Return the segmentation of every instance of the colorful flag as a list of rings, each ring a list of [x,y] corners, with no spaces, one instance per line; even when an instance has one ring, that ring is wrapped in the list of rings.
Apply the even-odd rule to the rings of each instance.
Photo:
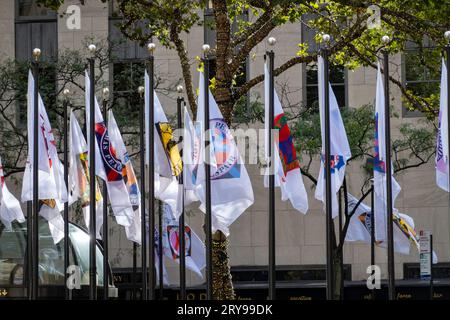
[[[206,261],[205,246],[201,240],[193,230],[186,223],[185,228],[185,254],[186,268],[194,272],[198,276],[203,279],[202,271],[206,265]],[[178,220],[168,205],[164,205],[164,232],[163,236],[164,252],[166,256],[177,263],[179,263],[180,257],[180,249],[179,226]]]
[[[335,218],[338,214],[339,210],[338,206],[337,193],[341,187],[345,176],[345,169],[347,161],[351,156],[351,153],[344,125],[342,119],[337,101],[331,86],[328,82],[329,90],[330,124],[330,156],[331,176],[332,210],[332,217]],[[323,85],[324,79],[324,62],[323,57],[318,56],[318,76],[320,117],[322,145],[320,169],[315,195],[315,199],[322,201],[325,206],[326,199],[325,176],[325,169],[324,165],[325,155],[325,93],[325,89]]]
[[[69,159],[69,206],[80,199],[85,223],[88,229],[89,227],[90,187],[90,180],[88,162],[88,147],[76,117],[71,111],[70,120],[69,145],[70,145]],[[97,178],[96,189],[96,237],[100,239],[100,232],[103,222],[103,200],[99,185],[99,182]]]
[[[123,177],[123,164],[116,154],[116,147],[111,140],[97,101],[96,97],[94,97],[95,105],[95,135],[96,139],[95,150],[95,170],[97,176],[106,181],[108,194],[112,210],[118,224],[127,227],[132,225],[134,218],[134,212],[130,202],[129,195]],[[85,76],[86,85],[85,86],[85,93],[87,128],[89,137],[90,123],[89,119],[90,111],[90,86],[91,84],[87,70]]]
[[[0,220],[8,231],[12,229],[11,223],[15,220],[20,223],[24,222],[25,220],[19,201],[9,191],[6,185],[2,163],[0,156]]]
[[[447,80],[447,71],[444,59],[442,59],[441,86],[440,84],[440,100],[439,123],[437,138],[435,165],[436,165],[436,182],[439,187],[448,192],[450,191],[449,186],[450,177],[449,172],[449,152],[448,129],[448,103]]]
[[[393,214],[394,230],[394,251],[401,254],[408,255],[410,251],[410,244],[412,243],[420,253],[419,237],[415,229],[414,220],[409,216],[405,214],[394,212]],[[354,214],[351,218],[345,240],[350,242],[355,241],[362,241],[371,244],[371,208],[362,202],[361,202],[356,209]],[[348,194],[348,209],[350,213],[356,206],[359,200],[350,194]],[[375,245],[386,248],[388,244],[384,241],[375,241]],[[433,252],[433,263],[437,263],[437,256],[435,252]]]
[[[171,206],[174,212],[178,212],[177,207],[177,203],[179,196],[179,188],[177,178],[182,170],[182,161],[177,144],[173,138],[172,129],[166,116],[156,92],[154,90],[154,157],[155,175],[154,179],[155,183],[155,197]],[[149,106],[150,86],[150,79],[147,72],[145,72],[145,98],[146,152],[146,163],[149,164],[149,148],[148,144],[149,138],[149,130],[148,126],[150,122],[149,116],[150,104]]]
[[[210,121],[210,128],[211,190],[212,228],[214,232],[220,229],[227,237],[229,234],[229,227],[247,208],[253,204],[254,198],[251,182],[232,135],[229,128],[222,115],[210,91],[209,93]],[[195,183],[197,186],[197,195],[201,201],[200,209],[205,213],[205,200],[206,196],[205,191],[206,186],[204,176],[205,169],[204,162],[198,157],[204,150],[204,139],[200,139],[204,126],[204,74],[200,72],[200,81],[197,116],[197,135],[196,139],[200,142],[199,146],[199,152],[194,162],[198,164],[194,171]]]
[[[377,240],[387,240],[387,210],[386,169],[385,120],[385,113],[384,90],[383,79],[380,68],[378,63],[376,95],[375,116],[374,158],[374,189],[375,193],[374,197],[375,215],[375,231]],[[392,183],[392,204],[394,207],[395,200],[402,189],[392,175],[391,179]]]
[[[40,199],[40,204],[39,214],[48,221],[51,234],[55,243],[58,243],[64,236],[64,232],[63,228],[64,222],[60,213],[63,209],[63,203],[68,200],[67,189],[64,181],[63,166],[59,159],[55,140],[49,119],[41,96],[38,93],[38,106],[39,110],[38,121],[38,163],[39,177],[38,184],[39,190],[38,199]],[[28,122],[28,155],[23,178],[21,202],[33,201],[33,172],[32,167],[33,163],[34,133],[34,79],[30,70],[28,78],[27,108]]]
[[[133,167],[132,163],[123,140],[112,110],[110,110],[108,116],[108,125],[110,136],[112,143],[116,148],[117,156],[123,164],[122,173],[128,191],[130,202],[134,211],[134,219],[130,227],[125,227],[126,235],[129,240],[139,243],[141,243],[141,210],[140,205],[141,197],[137,179]]]
[[[297,156],[291,133],[280,101],[274,87],[274,117],[275,129],[278,130],[278,144],[274,149],[274,163],[275,185],[281,188],[282,200],[285,201],[289,199],[293,207],[297,210],[305,214],[308,209],[308,198],[300,169],[300,162]],[[269,144],[267,132],[269,131],[269,95],[270,91],[269,82],[269,74],[267,64],[264,65],[265,77],[265,145],[266,159],[269,164],[270,160],[268,154]],[[264,181],[265,187],[268,187],[268,172],[269,168],[267,168]]]

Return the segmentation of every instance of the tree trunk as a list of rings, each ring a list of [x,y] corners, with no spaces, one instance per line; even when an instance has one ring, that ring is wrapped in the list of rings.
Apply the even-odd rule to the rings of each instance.
[[[234,300],[235,296],[230,269],[228,253],[228,240],[222,232],[219,231],[213,234],[213,257],[212,261],[213,267],[213,298],[216,300]]]

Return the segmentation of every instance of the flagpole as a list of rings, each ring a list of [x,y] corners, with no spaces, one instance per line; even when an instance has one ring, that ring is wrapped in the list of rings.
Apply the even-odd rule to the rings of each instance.
[[[95,134],[95,56],[96,46],[92,44],[88,46],[91,56],[88,60],[89,63],[90,91],[89,129],[89,171],[90,185],[89,189],[90,197],[89,224],[89,232],[90,236],[89,253],[89,299],[92,300],[97,300],[97,287],[96,252],[96,183],[95,160],[95,145],[96,141]]]
[[[147,265],[147,221],[145,211],[145,165],[145,154],[146,156],[145,147],[145,105],[144,98],[145,89],[142,85],[137,89],[141,99],[140,102],[140,168],[141,181],[140,185],[140,189],[141,195],[140,194],[141,226],[141,261],[142,283],[141,281],[142,289],[142,300],[148,300],[147,293],[147,276],[148,272]],[[136,277],[136,274],[134,274],[134,281]],[[134,286],[134,292],[136,292],[136,288]],[[152,179],[148,182],[151,184]],[[133,250],[135,250],[135,246],[133,246]],[[135,254],[135,251],[132,253]]]
[[[159,208],[159,212],[158,245],[159,278],[159,299],[163,301],[164,295],[164,283],[163,270],[164,266],[163,255],[163,224],[164,206],[162,201],[158,199]]]
[[[269,300],[276,300],[276,242],[275,225],[276,221],[275,216],[275,172],[274,141],[273,133],[275,129],[274,120],[274,50],[266,51],[266,56],[268,59],[269,87],[269,123],[267,135],[269,143],[268,147],[269,171],[269,201],[268,205],[269,209],[269,232],[268,273],[269,290],[268,295]],[[272,47],[276,44],[276,40],[273,36],[268,39],[268,45]]]
[[[39,209],[39,187],[38,183],[39,179],[39,174],[38,170],[39,160],[38,139],[39,131],[39,120],[40,116],[39,109],[39,58],[41,54],[41,50],[37,47],[33,52],[34,61],[32,62],[32,66],[34,81],[34,104],[33,108],[34,112],[33,127],[33,193],[32,220],[32,240],[33,238],[31,255],[32,259],[32,271],[31,294],[31,300],[37,300],[39,295],[39,250],[39,228],[39,223],[38,219]]]
[[[450,129],[449,131],[450,125],[450,30],[444,33],[444,36],[447,41],[447,45],[445,46],[446,56],[447,84],[447,131],[448,137],[447,143],[450,144]],[[447,159],[448,165],[449,165],[448,170],[447,177],[448,175],[448,189],[450,193],[450,159]],[[450,145],[446,147],[450,150]]]
[[[65,300],[71,300],[71,289],[70,291],[67,284],[68,276],[67,272],[69,265],[69,211],[68,202],[65,202],[64,205],[64,276]],[[63,123],[64,151],[63,155],[64,163],[64,179],[66,187],[68,188],[68,149],[68,117],[69,99],[68,97],[70,93],[69,89],[64,89],[62,93],[64,97],[63,106]]]
[[[32,221],[33,223],[32,214],[32,201],[27,201],[27,256],[25,268],[26,273],[27,285],[27,296],[30,301],[32,298],[32,283],[33,271],[32,250],[32,245],[33,241],[32,236]]]
[[[385,118],[385,131],[386,165],[386,180],[387,202],[387,216],[388,258],[388,296],[389,300],[395,300],[395,272],[394,251],[393,222],[392,183],[391,149],[390,124],[389,78],[389,53],[385,48],[383,51],[383,60],[384,90]],[[388,36],[382,36],[382,42],[386,45],[390,40]]]
[[[375,213],[374,206],[374,191],[375,193],[374,186],[374,181],[375,180],[371,179],[371,208],[370,225],[371,229],[370,230],[370,235],[371,261],[371,265],[374,266],[375,264],[375,222],[374,211]],[[376,296],[376,288],[372,289],[372,300],[375,300]]]
[[[148,299],[153,300],[155,299],[155,288],[156,284],[155,269],[155,196],[154,175],[155,171],[154,162],[154,56],[153,54],[156,47],[154,43],[149,43],[147,47],[149,54],[149,60],[147,66],[147,70],[149,77],[149,126],[148,124],[149,132],[149,139],[148,143],[149,149],[149,200],[148,208],[149,216],[149,267],[150,271],[149,274],[149,292],[144,294],[144,300]]]
[[[331,184],[331,154],[330,131],[330,112],[329,89],[329,72],[328,49],[324,48],[322,51],[322,55],[324,62],[324,84],[323,82],[324,96],[325,142],[324,166],[325,170],[326,200],[325,206],[326,216],[326,294],[327,300],[334,300],[334,279],[333,260],[332,258],[333,254],[332,230],[333,226],[332,213]],[[327,43],[330,41],[330,36],[326,33],[323,37],[324,42]]]
[[[212,223],[211,200],[211,191],[210,168],[209,137],[210,122],[209,105],[209,67],[210,61],[208,55],[210,49],[210,45],[204,44],[202,48],[204,55],[203,61],[204,69],[204,115],[205,137],[204,145],[205,149],[204,157],[205,156],[205,180],[206,186],[205,205],[206,209],[205,220],[205,229],[206,237],[205,241],[206,251],[206,293],[208,301],[213,299],[212,285],[213,277],[212,254]]]
[[[103,204],[103,228],[102,232],[103,240],[103,299],[108,301],[109,297],[109,276],[108,265],[109,261],[108,244],[108,201],[107,186],[106,181],[104,181],[102,190]],[[102,91],[103,100],[102,103],[103,110],[102,110],[105,123],[106,123],[107,113],[107,106],[109,98],[109,90],[106,86]]]
[[[179,219],[179,257],[180,261],[179,267],[180,275],[180,300],[186,300],[186,271],[185,232],[185,221],[184,198],[184,165],[185,165],[183,161],[183,169],[180,175],[178,180],[180,188],[179,189],[182,193],[181,201],[182,201],[180,218]],[[177,126],[180,131],[179,143],[183,143],[183,136],[181,133],[183,127],[182,112],[182,106],[184,99],[181,95],[183,91],[183,87],[180,85],[177,86],[177,91],[179,95],[177,99]],[[183,148],[181,152],[184,152]]]

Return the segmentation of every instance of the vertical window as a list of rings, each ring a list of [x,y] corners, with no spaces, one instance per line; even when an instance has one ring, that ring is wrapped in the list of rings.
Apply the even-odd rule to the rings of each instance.
[[[414,94],[424,98],[439,94],[440,70],[440,63],[434,64],[437,68],[431,67],[429,62],[435,62],[440,60],[439,52],[435,50],[434,45],[429,40],[425,39],[422,44],[418,45],[417,43],[407,42],[406,47],[403,57],[403,68],[402,72],[403,80],[406,89]],[[410,117],[415,117],[423,115],[420,111],[411,111],[408,109],[406,104],[404,104],[403,112],[403,116]]]
[[[37,4],[36,0],[16,0],[15,31],[15,56],[18,61],[21,75],[26,79],[28,70],[28,63],[32,58],[32,52],[34,48],[40,48],[42,53],[41,58],[40,83],[41,93],[48,109],[55,105],[56,93],[56,76],[54,66],[57,56],[58,45],[57,40],[57,13]],[[24,125],[26,118],[26,90],[20,90],[17,116],[16,120],[19,125]],[[53,114],[49,113],[50,117]]]
[[[110,83],[112,83],[112,92],[110,108],[114,108],[114,113],[117,120],[127,118],[127,124],[137,123],[139,112],[139,97],[137,91],[138,87],[144,85],[144,73],[148,54],[147,50],[136,41],[129,40],[123,35],[118,26],[122,19],[118,10],[116,1],[112,1],[110,9],[109,28],[109,42],[111,46],[111,50]]]
[[[304,81],[303,100],[307,106],[318,106],[318,91],[317,62],[307,64],[303,64],[303,83]],[[338,103],[339,107],[343,107],[347,105],[347,90],[346,71],[343,66],[335,65],[330,64],[329,79]],[[320,50],[320,46],[315,40],[317,32],[315,29],[310,28],[307,24],[309,19],[314,19],[314,15],[305,15],[302,19],[301,35],[303,43],[307,43],[309,53],[316,53]]]

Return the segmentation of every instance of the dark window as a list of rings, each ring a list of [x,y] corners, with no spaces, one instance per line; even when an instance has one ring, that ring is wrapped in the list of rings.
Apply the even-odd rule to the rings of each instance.
[[[34,48],[40,48],[42,53],[40,60],[42,61],[40,72],[40,91],[48,110],[55,106],[56,92],[56,77],[54,63],[57,58],[58,45],[57,40],[57,17],[56,12],[37,5],[36,0],[18,0],[16,4],[15,37],[15,56],[19,66],[19,71],[26,81],[28,74],[28,67],[27,63],[32,60],[32,52]],[[24,125],[26,122],[26,87],[25,90],[20,90],[16,121],[18,125]],[[49,112],[49,117],[53,116],[52,112]]]
[[[48,9],[41,5],[37,4],[36,0],[16,0],[16,18],[25,20],[34,19],[41,19],[39,20],[48,19],[56,19],[56,12],[52,10]]]
[[[450,277],[450,263],[448,262],[439,262],[441,263],[434,264],[433,267],[433,277],[436,279],[449,279]],[[404,279],[420,279],[420,264],[418,263],[404,263],[403,266]]]
[[[111,47],[111,59],[110,78],[112,85],[112,99],[109,108],[113,108],[115,117],[119,123],[122,119],[126,119],[127,125],[137,124],[139,113],[139,97],[136,91],[138,87],[144,85],[144,74],[148,53],[145,46],[141,46],[139,42],[128,39],[119,29],[118,24],[122,21],[118,13],[117,1],[112,1],[110,7],[109,32],[109,40]]]
[[[305,73],[304,78],[305,83],[304,88],[304,99],[303,99],[307,106],[318,106],[318,90],[317,67],[317,63],[303,64],[303,69]],[[331,84],[338,103],[339,107],[343,107],[347,105],[346,92],[347,92],[346,77],[346,69],[342,66],[330,64],[329,76],[329,80]],[[308,21],[315,18],[315,15],[304,15],[302,18],[301,37],[301,41],[309,46],[307,50],[310,53],[316,53],[320,50],[320,46],[316,41],[317,30],[309,26]]]
[[[440,70],[440,64],[434,64],[439,67],[436,69],[430,66],[430,62],[439,61],[440,57],[438,51],[434,49],[434,44],[426,40],[420,45],[420,46],[412,42],[407,42],[403,58],[403,70],[402,70],[404,82],[406,89],[411,91],[414,94],[424,98],[439,94]],[[403,116],[415,117],[423,114],[419,111],[410,111],[405,103],[403,110]]]
[[[344,107],[346,104],[346,91],[345,68],[342,66],[330,66],[329,78],[332,88],[337,100],[339,107]],[[306,91],[305,89],[306,97],[306,106],[318,106],[318,85],[317,66],[316,62],[305,65],[306,71]]]

